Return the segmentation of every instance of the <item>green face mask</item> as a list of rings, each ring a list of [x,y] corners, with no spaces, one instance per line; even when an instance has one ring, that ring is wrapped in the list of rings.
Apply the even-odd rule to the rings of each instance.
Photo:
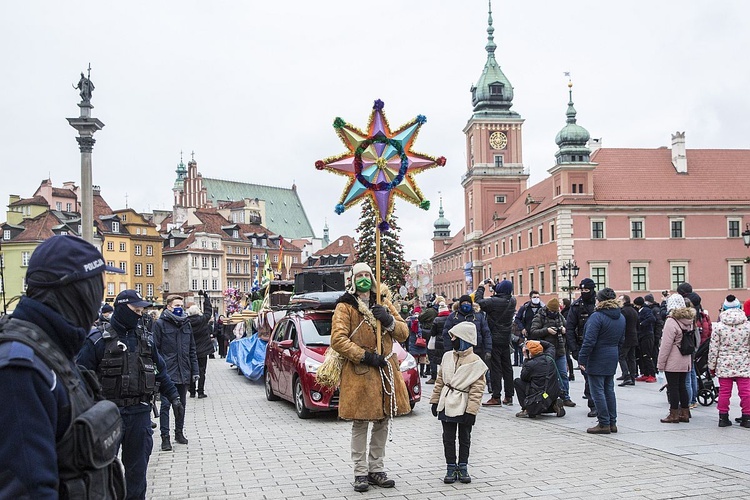
[[[370,291],[372,286],[372,282],[369,278],[361,277],[355,280],[355,284],[357,292],[365,292]]]

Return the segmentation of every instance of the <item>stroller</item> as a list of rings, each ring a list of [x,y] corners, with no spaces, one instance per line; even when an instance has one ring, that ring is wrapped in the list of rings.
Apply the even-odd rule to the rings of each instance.
[[[698,389],[697,401],[703,406],[710,406],[718,399],[718,386],[713,381],[708,369],[708,355],[710,343],[710,338],[704,341],[698,348],[695,354],[695,366],[698,383]]]

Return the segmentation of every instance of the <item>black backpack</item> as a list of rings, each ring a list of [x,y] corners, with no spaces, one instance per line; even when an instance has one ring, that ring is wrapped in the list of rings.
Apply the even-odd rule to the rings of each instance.
[[[678,347],[679,350],[682,355],[691,355],[695,353],[697,346],[696,347],[695,329],[687,330],[682,329],[682,339]]]

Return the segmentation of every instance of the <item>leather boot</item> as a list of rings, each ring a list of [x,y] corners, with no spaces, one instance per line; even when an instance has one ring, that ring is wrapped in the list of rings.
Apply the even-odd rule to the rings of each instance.
[[[164,451],[172,451],[172,447],[170,439],[171,438],[167,435],[163,435],[162,438],[161,450]]]
[[[746,414],[743,414],[742,417],[741,421],[740,426],[746,428],[750,428],[750,415]]]
[[[610,434],[611,432],[610,426],[608,425],[605,426],[600,424],[597,424],[596,426],[587,429],[587,433],[592,434]]]
[[[669,414],[666,418],[660,419],[660,422],[665,423],[678,423],[680,422],[679,411],[678,409],[671,409],[669,410]]]
[[[175,441],[180,444],[188,444],[188,441],[181,430],[179,431],[175,430]]]
[[[450,484],[455,483],[458,477],[458,466],[455,464],[447,464],[447,471],[445,476],[443,480],[445,484]]]
[[[690,419],[690,409],[688,408],[680,408],[679,410],[678,417],[680,422],[688,423]]]
[[[730,421],[728,413],[720,413],[719,416],[719,421],[718,426],[721,427],[725,427],[732,426],[732,422]]]

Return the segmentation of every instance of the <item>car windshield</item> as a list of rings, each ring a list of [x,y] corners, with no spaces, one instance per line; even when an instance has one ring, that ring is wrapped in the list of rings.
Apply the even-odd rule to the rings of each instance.
[[[325,319],[316,319],[301,321],[302,333],[303,342],[307,345],[330,345],[330,340],[332,324],[331,318]]]

